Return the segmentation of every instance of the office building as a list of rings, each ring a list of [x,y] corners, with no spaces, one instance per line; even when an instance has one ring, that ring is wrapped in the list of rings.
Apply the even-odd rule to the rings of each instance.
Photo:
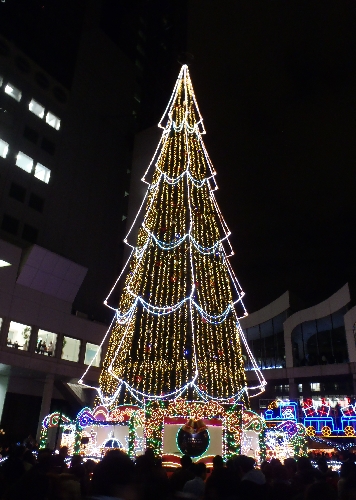
[[[347,283],[333,295],[322,302],[306,309],[293,308],[293,300],[288,292],[258,311],[240,320],[248,343],[267,382],[266,391],[257,399],[251,401],[255,410],[264,409],[273,399],[287,399],[301,401],[311,398],[320,403],[323,398],[333,406],[349,397],[353,398],[356,393],[356,357],[355,338],[356,310],[350,290],[350,285]],[[254,374],[251,366],[246,366],[248,380],[253,380]]]

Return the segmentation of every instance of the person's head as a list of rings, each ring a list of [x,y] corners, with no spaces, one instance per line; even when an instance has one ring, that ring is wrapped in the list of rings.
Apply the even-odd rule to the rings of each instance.
[[[288,473],[286,467],[284,466],[278,461],[278,463],[275,463],[272,467],[273,480],[276,482],[283,482],[288,480]]]
[[[344,480],[342,487],[339,492],[339,500],[356,500],[356,476],[354,475],[349,477]]]
[[[71,468],[75,467],[79,465],[81,465],[82,461],[82,456],[77,454],[72,456],[70,466]]]
[[[308,471],[313,469],[312,463],[308,457],[299,457],[299,458],[297,462],[297,470],[300,472]]]
[[[284,459],[284,465],[286,468],[289,476],[291,476],[295,474],[297,470],[297,463],[295,459],[291,457]]]
[[[155,464],[155,457],[154,452],[152,448],[147,448],[145,451],[144,455],[147,462],[147,463],[151,463],[149,464],[153,465]]]
[[[50,469],[53,455],[52,454],[52,450],[48,448],[43,448],[38,451],[37,460],[38,463],[41,468],[46,469]]]
[[[27,449],[24,453],[22,458],[24,462],[28,463],[32,465],[35,465],[36,461],[36,459],[31,450]]]
[[[206,467],[205,463],[201,462],[194,464],[194,473],[196,477],[199,477],[205,480],[206,476]]]
[[[224,463],[223,458],[219,455],[215,455],[213,459],[213,468],[215,469],[219,469],[224,467]]]
[[[66,458],[68,455],[68,448],[67,446],[64,446],[60,447],[59,451],[59,455],[63,457],[64,458]]]
[[[329,483],[324,481],[322,482],[316,482],[308,486],[305,493],[305,500],[315,500],[315,498],[321,498],[324,500],[337,500],[338,496],[336,489],[331,487]]]
[[[237,467],[241,472],[243,474],[245,474],[251,470],[254,469],[256,463],[254,459],[250,457],[244,455],[240,455],[235,458],[235,463]]]
[[[94,470],[92,478],[92,490],[94,495],[113,496],[124,496],[123,491],[127,489],[131,482],[134,470],[134,464],[126,454],[118,450],[110,450],[105,456],[100,463],[98,463]]]
[[[340,477],[343,478],[347,478],[352,476],[356,476],[356,466],[354,462],[352,461],[346,461],[342,463],[340,470]]]
[[[192,463],[192,460],[190,456],[188,455],[183,455],[180,459],[180,463],[183,469],[187,469],[187,468],[191,467]]]
[[[317,461],[318,469],[322,472],[324,473],[328,471],[328,464],[326,458],[323,456],[317,459]]]
[[[89,474],[93,473],[94,470],[96,466],[96,462],[94,460],[90,459],[89,459],[84,462],[84,465],[87,472]]]

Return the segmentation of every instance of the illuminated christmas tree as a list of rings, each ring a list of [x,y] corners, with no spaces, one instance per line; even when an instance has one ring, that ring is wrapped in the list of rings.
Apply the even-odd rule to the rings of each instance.
[[[169,103],[159,125],[163,130],[161,139],[143,180],[149,185],[141,207],[143,221],[139,229],[137,240],[122,274],[125,280],[121,297],[112,327],[109,331],[110,339],[100,378],[99,398],[102,403],[112,407],[121,402],[143,402],[147,400],[181,398],[207,401],[211,399],[222,402],[247,402],[249,393],[247,388],[242,351],[243,343],[245,355],[250,356],[259,380],[253,389],[262,390],[265,382],[245,341],[238,319],[247,314],[242,301],[243,293],[228,260],[232,252],[229,242],[230,233],[215,199],[215,172],[203,142],[204,127],[186,64],[181,69]]]

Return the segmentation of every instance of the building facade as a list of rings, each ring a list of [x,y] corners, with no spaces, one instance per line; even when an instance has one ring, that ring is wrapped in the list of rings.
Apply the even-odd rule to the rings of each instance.
[[[326,300],[312,307],[296,311],[288,291],[266,307],[249,315],[240,321],[250,347],[267,381],[266,391],[260,397],[259,401],[252,400],[255,409],[265,408],[270,401],[277,398],[295,400],[313,399],[318,400],[324,398],[334,405],[339,400],[343,400],[356,394],[356,359],[355,338],[356,308],[352,303],[349,284],[345,284],[342,288]],[[252,367],[246,366],[248,380],[253,380]]]

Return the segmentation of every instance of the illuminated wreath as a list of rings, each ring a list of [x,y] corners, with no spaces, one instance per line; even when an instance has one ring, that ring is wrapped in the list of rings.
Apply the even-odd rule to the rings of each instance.
[[[309,436],[314,436],[316,435],[316,431],[314,427],[315,426],[308,426],[306,429],[306,434]]]
[[[355,435],[355,431],[353,427],[351,426],[346,426],[344,429],[345,436],[350,437],[356,436]]]
[[[322,429],[322,435],[325,437],[329,437],[331,435],[332,431],[330,427],[328,426],[324,426]]]

